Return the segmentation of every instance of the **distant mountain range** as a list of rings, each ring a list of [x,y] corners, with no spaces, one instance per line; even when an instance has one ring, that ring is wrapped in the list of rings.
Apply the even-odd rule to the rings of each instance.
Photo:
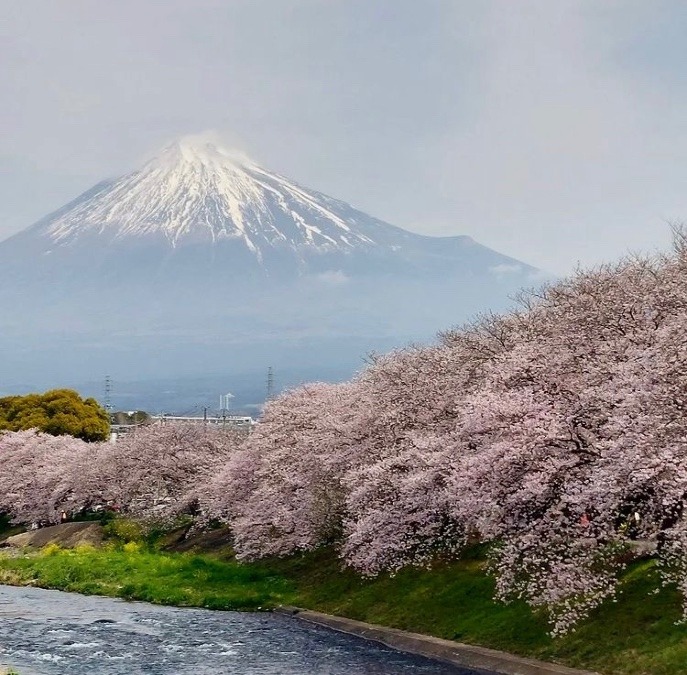
[[[125,379],[168,378],[264,370],[269,365],[312,370],[339,368],[348,375],[366,352],[429,339],[438,330],[459,323],[479,311],[504,308],[509,294],[535,280],[536,269],[483,246],[466,236],[432,237],[417,235],[372,217],[344,203],[265,170],[246,157],[203,140],[185,138],[170,145],[140,169],[120,178],[104,181],[29,228],[0,243],[0,347],[9,357],[0,367],[0,383],[24,381],[40,386],[95,378],[106,372]]]

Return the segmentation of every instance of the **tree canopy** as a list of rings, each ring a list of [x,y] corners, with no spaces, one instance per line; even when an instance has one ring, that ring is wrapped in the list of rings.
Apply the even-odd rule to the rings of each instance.
[[[86,441],[99,441],[108,439],[110,424],[108,414],[94,398],[83,399],[76,391],[68,389],[55,389],[44,393],[12,396],[0,398],[0,431],[17,431],[36,429],[51,435],[70,435]]]

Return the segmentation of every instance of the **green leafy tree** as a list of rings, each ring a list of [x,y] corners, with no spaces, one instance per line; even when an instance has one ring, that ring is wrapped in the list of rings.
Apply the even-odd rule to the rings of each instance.
[[[76,391],[68,389],[54,389],[41,394],[33,394],[0,398],[0,431],[20,431],[34,428],[52,435],[69,435],[88,441],[100,441],[108,439],[110,428],[109,416],[94,398],[83,399]]]

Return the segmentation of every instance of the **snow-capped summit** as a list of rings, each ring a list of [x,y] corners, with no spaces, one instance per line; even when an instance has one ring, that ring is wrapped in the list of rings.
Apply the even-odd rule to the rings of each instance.
[[[404,277],[414,274],[473,276],[489,268],[504,269],[520,263],[476,244],[470,237],[428,237],[412,233],[367,215],[344,202],[302,186],[289,179],[263,168],[240,152],[229,150],[209,138],[190,136],[172,142],[140,168],[120,178],[106,180],[25,231],[0,244],[0,263],[10,263],[29,254],[50,260],[50,268],[66,267],[74,271],[86,267],[91,275],[98,269],[108,276],[123,275],[130,279],[176,280],[182,275],[211,275],[231,283],[248,278],[281,278],[325,273],[329,278],[380,274]]]
[[[369,227],[359,228],[354,210],[346,204],[301,187],[288,179],[263,169],[242,153],[226,149],[203,138],[185,137],[169,145],[140,169],[115,180],[104,182],[40,224],[39,231],[56,246],[67,245],[87,234],[95,233],[112,241],[135,237],[161,236],[172,248],[202,241],[213,243],[229,240],[241,242],[258,260],[262,260],[268,248],[287,248],[297,253],[303,250],[314,252],[348,251],[359,246],[367,247],[378,243],[370,236]]]
[[[174,164],[181,162],[210,165],[220,165],[224,167],[231,165],[239,167],[244,166],[257,166],[243,151],[226,148],[221,142],[206,135],[200,134],[183,136],[175,140],[166,146],[149,162],[161,165],[165,163]]]

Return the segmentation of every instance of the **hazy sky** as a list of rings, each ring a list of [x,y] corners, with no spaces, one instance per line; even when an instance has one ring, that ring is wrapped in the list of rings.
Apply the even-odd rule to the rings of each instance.
[[[141,158],[176,136],[214,129],[266,167],[341,199],[394,224],[428,234],[468,234],[485,244],[558,274],[637,250],[665,248],[669,240],[667,221],[687,219],[687,5],[683,1],[543,0],[130,0],[2,0],[0,34],[0,238],[21,229],[104,178],[134,168]]]

